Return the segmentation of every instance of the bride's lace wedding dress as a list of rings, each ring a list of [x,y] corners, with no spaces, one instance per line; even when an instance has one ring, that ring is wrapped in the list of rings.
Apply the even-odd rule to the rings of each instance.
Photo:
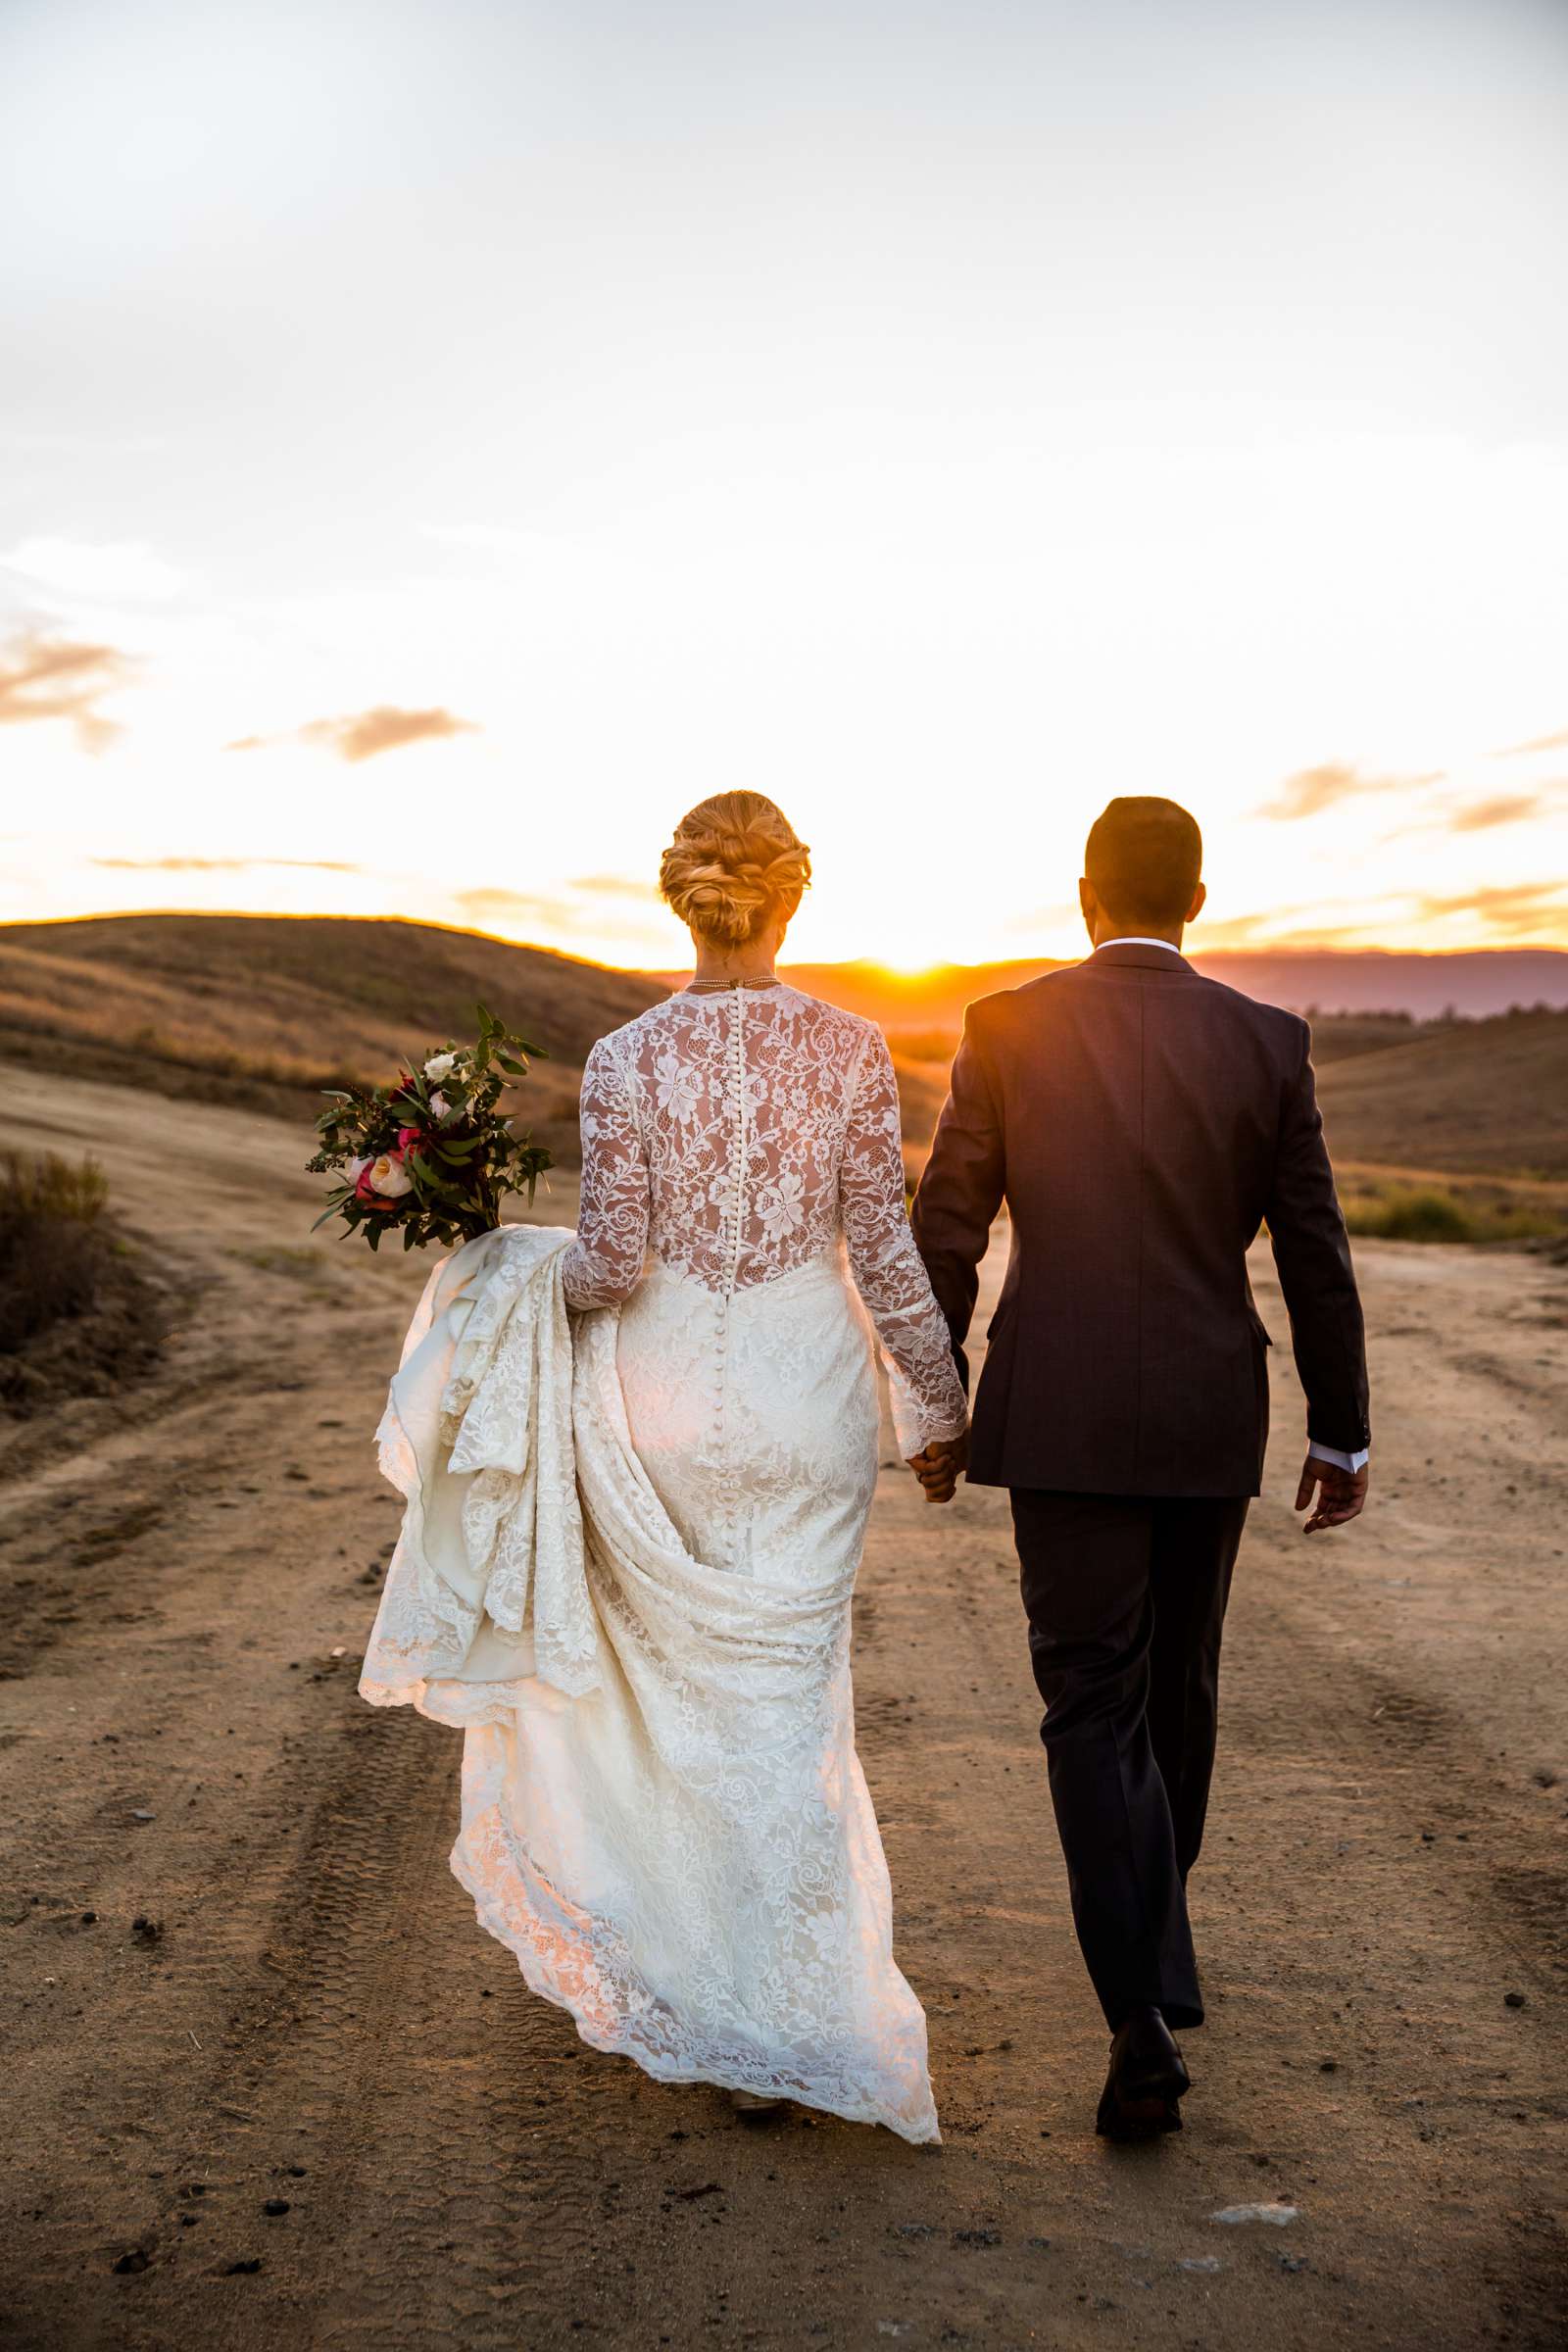
[[[583,1081],[583,1208],[575,1241],[524,1227],[486,1237],[433,1277],[383,1429],[384,1461],[410,1497],[407,1573],[391,1575],[362,1687],[374,1701],[409,1700],[466,1729],[462,1829],[452,1860],[485,1926],[515,1953],[529,1985],[567,2008],[592,2045],[633,2057],[653,2076],[784,2096],[923,2140],[937,2137],[922,2009],[893,1961],[887,1868],[853,1738],[849,1610],[878,1466],[873,1327],[889,1360],[901,1450],[959,1432],[965,1412],[948,1340],[906,1218],[897,1096],[886,1044],[871,1025],[777,984],[671,997],[595,1047]],[[432,1358],[424,1403],[411,1386],[470,1251],[486,1269],[466,1328]],[[458,1571],[436,1573],[443,1503],[430,1501],[434,1462],[468,1479]],[[573,1327],[566,1377],[552,1384],[551,1315],[564,1329]],[[547,1472],[559,1453],[575,1462],[575,1500]]]

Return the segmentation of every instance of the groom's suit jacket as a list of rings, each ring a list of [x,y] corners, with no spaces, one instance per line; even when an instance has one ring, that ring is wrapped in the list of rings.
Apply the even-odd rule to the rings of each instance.
[[[1004,1200],[1011,1219],[1011,1253],[973,1410],[970,1477],[978,1483],[1132,1496],[1244,1495],[1258,1492],[1268,1420],[1267,1335],[1252,1303],[1245,1252],[1265,1220],[1290,1318],[1311,1440],[1351,1454],[1370,1443],[1362,1313],[1316,1103],[1306,1022],[1200,976],[1173,950],[1124,941],[1102,948],[1084,963],[972,1004],[913,1216],[916,1238],[961,1362],[991,1225]]]

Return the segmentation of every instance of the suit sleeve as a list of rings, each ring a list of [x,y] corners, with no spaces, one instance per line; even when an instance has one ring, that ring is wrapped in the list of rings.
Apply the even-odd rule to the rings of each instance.
[[[1347,1236],[1316,1101],[1309,1033],[1302,1025],[1299,1064],[1286,1086],[1272,1189],[1265,1213],[1272,1249],[1289,1316],[1296,1363],[1306,1398],[1308,1439],[1349,1454],[1369,1446],[1369,1402],[1363,1318]]]
[[[994,1074],[989,1064],[974,1007],[970,1009],[950,1081],[951,1091],[939,1119],[931,1154],[911,1210],[915,1238],[948,1327],[957,1366],[967,1389],[968,1367],[964,1348],[977,1298],[979,1266],[988,1249],[991,1228],[1004,1198],[1005,1175],[1004,1136]]]

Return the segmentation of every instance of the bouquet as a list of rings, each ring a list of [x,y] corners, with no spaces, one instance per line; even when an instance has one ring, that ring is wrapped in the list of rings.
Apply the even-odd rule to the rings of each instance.
[[[468,1047],[449,1043],[401,1075],[393,1087],[326,1090],[330,1106],[317,1120],[319,1148],[307,1165],[311,1171],[339,1178],[316,1228],[334,1217],[363,1234],[374,1250],[388,1230],[401,1230],[405,1250],[433,1242],[451,1247],[499,1226],[505,1195],[525,1190],[531,1201],[537,1177],[553,1164],[549,1151],[516,1133],[498,1105],[508,1082],[525,1076],[531,1057],[544,1057],[542,1050],[512,1034],[480,1004],[478,1040]]]

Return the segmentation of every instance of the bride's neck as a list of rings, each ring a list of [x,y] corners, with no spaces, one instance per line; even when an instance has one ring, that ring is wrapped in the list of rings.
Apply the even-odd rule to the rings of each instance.
[[[696,942],[695,982],[706,985],[773,977],[777,949],[775,940],[768,936],[759,942],[736,946],[717,946],[702,941]]]

